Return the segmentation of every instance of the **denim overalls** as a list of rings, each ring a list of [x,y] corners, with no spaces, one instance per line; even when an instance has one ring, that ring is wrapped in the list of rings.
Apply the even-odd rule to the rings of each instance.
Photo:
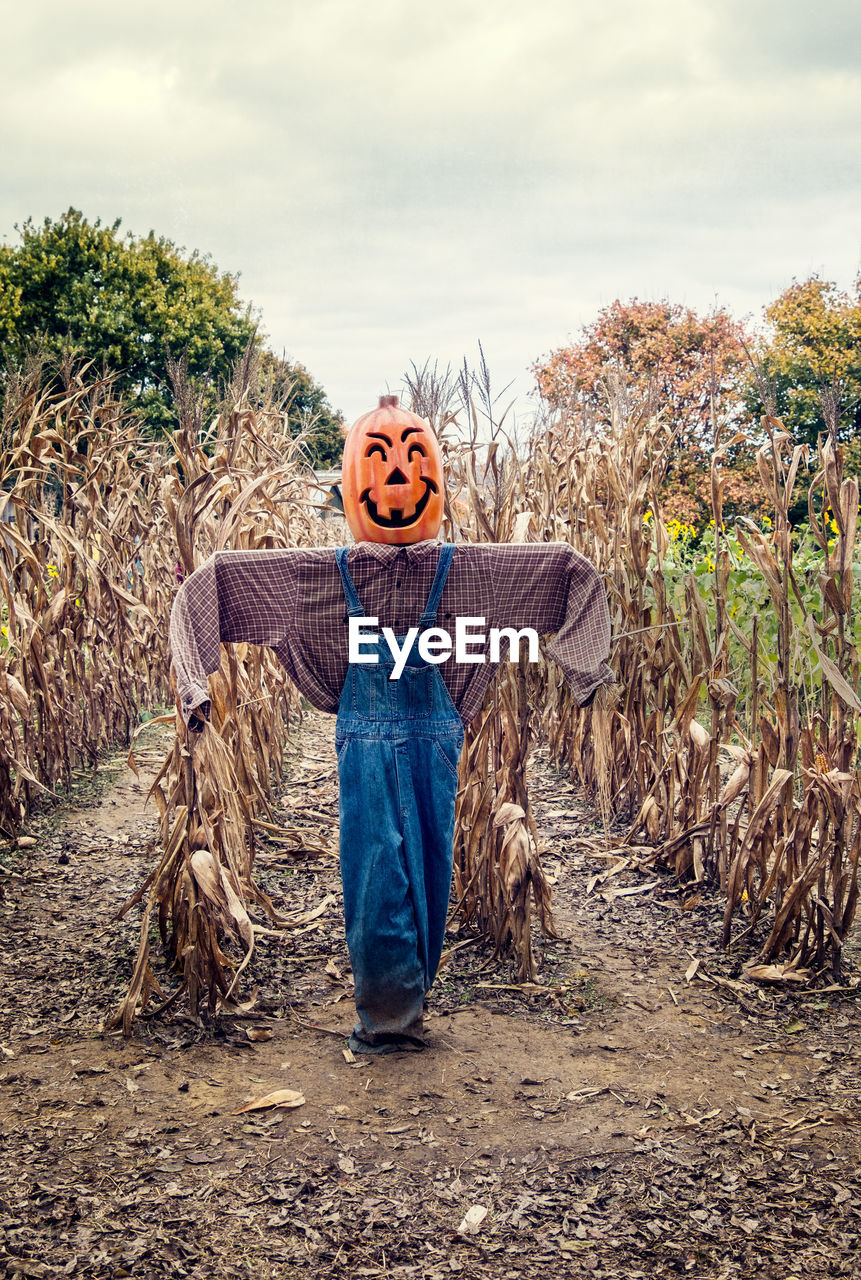
[[[422,1046],[424,996],[432,983],[440,960],[450,893],[457,767],[463,740],[463,725],[437,667],[420,659],[416,639],[400,679],[390,680],[395,661],[382,634],[375,645],[363,641],[363,654],[378,655],[378,664],[350,664],[340,699],[335,736],[340,788],[340,857],[347,939],[355,983],[355,999],[359,1020],[348,1043],[356,1052],[375,1053]],[[428,602],[419,623],[419,633],[433,626],[455,546],[443,544]],[[347,548],[335,551],[350,617],[364,616],[347,564]]]

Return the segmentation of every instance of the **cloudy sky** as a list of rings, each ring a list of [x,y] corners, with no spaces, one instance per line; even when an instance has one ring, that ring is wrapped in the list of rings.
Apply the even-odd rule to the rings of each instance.
[[[671,299],[704,311],[716,303],[758,320],[763,306],[793,280],[817,272],[849,289],[861,265],[861,11],[858,0],[484,0],[247,0],[243,9],[222,0],[147,0],[146,4],[32,2],[4,11],[0,79],[0,236],[15,243],[15,222],[57,216],[70,206],[143,235],[151,229],[239,274],[242,296],[258,308],[272,348],[304,363],[350,421],[400,382],[411,362],[475,360],[480,339],[498,389],[513,378],[520,416],[529,414],[530,364],[572,336],[614,298]]]

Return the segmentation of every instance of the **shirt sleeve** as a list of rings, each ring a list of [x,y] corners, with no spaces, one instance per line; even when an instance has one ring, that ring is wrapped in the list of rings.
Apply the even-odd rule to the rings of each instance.
[[[610,620],[606,592],[598,572],[589,560],[566,543],[509,545],[496,549],[502,552],[494,566],[494,591],[498,626],[531,627],[540,634],[555,633],[547,652],[558,664],[579,705],[586,705],[601,685],[615,682],[615,676],[608,663],[610,644]]]
[[[220,636],[218,622],[218,605],[214,556],[183,582],[175,598],[170,617],[170,649],[181,714],[186,725],[194,731],[201,731],[210,713],[209,691],[206,676],[220,666]]]
[[[207,676],[220,668],[220,643],[224,641],[264,644],[274,647],[285,639],[295,607],[295,552],[288,550],[253,552],[217,552],[185,580],[175,598],[170,618],[170,646],[182,717],[191,730],[200,731],[211,710]]]

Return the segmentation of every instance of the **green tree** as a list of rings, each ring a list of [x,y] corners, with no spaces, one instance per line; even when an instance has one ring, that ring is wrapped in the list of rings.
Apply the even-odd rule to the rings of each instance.
[[[818,433],[826,429],[820,392],[836,388],[841,399],[840,435],[845,439],[861,436],[861,276],[856,280],[854,295],[839,290],[834,282],[824,281],[815,275],[802,282],[794,281],[765,311],[769,329],[754,348],[760,376],[750,378],[745,396],[751,412],[758,416],[768,407],[780,417],[797,442],[815,446]]]
[[[344,425],[343,416],[331,408],[324,390],[315,382],[303,365],[291,362],[268,351],[264,351],[261,358],[261,384],[269,393],[274,402],[280,404],[287,415],[292,434],[307,433],[305,442],[309,461],[316,468],[328,468],[340,465],[344,441]]]
[[[119,219],[109,226],[87,220],[78,210],[70,209],[56,221],[46,218],[40,227],[29,220],[19,228],[20,244],[0,246],[0,346],[7,366],[20,364],[32,347],[38,346],[50,357],[60,358],[69,348],[116,375],[117,384],[142,410],[148,429],[154,432],[174,424],[166,365],[168,353],[185,354],[192,377],[210,376],[214,404],[218,383],[229,376],[231,368],[250,342],[257,341],[255,320],[239,298],[237,277],[219,272],[209,258],[194,251],[189,255],[164,237],[121,235]]]
[[[47,219],[38,227],[29,219],[20,229],[20,245],[0,247],[0,346],[8,363],[19,363],[33,344],[39,344],[50,355],[60,356],[69,347],[116,374],[118,388],[134,397],[152,431],[172,423],[166,363],[168,352],[186,352],[191,375],[210,375],[214,383],[225,377],[255,334],[255,324],[238,297],[236,277],[219,273],[212,261],[196,252],[187,255],[163,237],[121,235],[119,219],[110,226],[88,222],[78,210],[70,209],[56,221]]]

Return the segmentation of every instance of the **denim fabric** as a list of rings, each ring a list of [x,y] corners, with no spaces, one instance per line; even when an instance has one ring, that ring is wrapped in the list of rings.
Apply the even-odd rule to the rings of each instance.
[[[374,1053],[422,1046],[424,996],[434,980],[441,954],[450,892],[457,768],[463,737],[463,726],[437,667],[419,658],[416,641],[400,679],[389,679],[395,663],[382,635],[377,643],[377,665],[350,664],[341,696],[336,726],[336,744],[340,790],[340,856],[347,940],[355,983],[355,998],[359,1021],[349,1041],[354,1051]],[[454,548],[446,544],[442,549],[434,583],[419,628],[432,627]],[[346,548],[336,553],[350,616],[364,616],[346,565]],[[372,655],[374,647],[365,643],[363,651]]]

